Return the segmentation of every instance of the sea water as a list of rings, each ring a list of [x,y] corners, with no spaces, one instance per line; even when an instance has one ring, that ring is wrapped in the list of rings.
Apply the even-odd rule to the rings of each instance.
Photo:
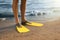
[[[39,19],[44,18],[54,18],[55,16],[55,18],[60,16],[60,5],[59,7],[60,3],[59,0],[55,1],[57,0],[27,0],[26,7],[26,15],[35,14],[35,17],[34,15],[33,18],[39,18],[37,19],[41,18]],[[12,6],[12,4],[13,0],[0,0],[0,14],[4,15],[13,15]],[[20,14],[20,4],[21,0],[19,0],[19,4],[18,6],[19,12],[19,16]],[[41,13],[40,14],[38,17],[37,13]],[[32,16],[31,15],[30,19],[32,17]],[[0,16],[1,16],[2,15],[0,15]],[[29,19],[29,18],[28,17],[28,19]]]

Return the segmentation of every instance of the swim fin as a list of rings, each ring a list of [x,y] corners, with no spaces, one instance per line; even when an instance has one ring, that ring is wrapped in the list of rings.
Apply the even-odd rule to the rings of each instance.
[[[29,22],[31,23],[25,23],[28,25],[33,26],[37,26],[38,27],[43,26],[43,24],[34,22]]]
[[[25,21],[25,22],[20,23],[23,25],[35,26],[39,27],[44,25],[42,23],[32,22]]]
[[[25,33],[30,31],[30,30],[22,25],[20,27],[16,26],[16,30],[20,33]]]

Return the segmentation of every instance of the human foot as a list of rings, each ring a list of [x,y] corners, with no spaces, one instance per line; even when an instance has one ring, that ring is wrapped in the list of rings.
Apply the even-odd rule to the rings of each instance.
[[[32,22],[24,21],[26,22],[21,22],[22,25],[26,25],[35,26],[39,27],[44,25],[42,23]]]

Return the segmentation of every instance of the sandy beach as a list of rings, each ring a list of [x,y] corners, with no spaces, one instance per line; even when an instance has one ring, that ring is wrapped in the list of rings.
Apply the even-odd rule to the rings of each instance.
[[[45,23],[43,19],[43,21],[38,21],[39,23],[43,23],[45,25],[42,27],[38,27],[26,26],[26,27],[30,29],[30,32],[26,33],[18,33],[15,29],[15,22],[13,18],[13,20],[7,19],[4,21],[0,21],[0,40],[60,40],[60,19],[55,20],[51,21],[46,21]],[[35,20],[30,20],[33,21]],[[36,20],[35,22],[37,22]]]
[[[26,26],[29,30],[30,28],[30,32],[26,33],[18,33],[16,30],[15,19],[13,17],[15,16],[13,15],[12,2],[14,0],[0,0],[0,18],[2,18],[6,17],[6,19],[0,20],[0,40],[60,40],[60,7],[59,3],[60,5],[60,0],[27,0],[26,3],[27,1],[26,8],[26,15],[24,16],[26,16],[28,21],[31,21],[41,23],[45,25],[41,27],[37,27],[33,26],[35,27],[31,26]],[[21,4],[20,6],[21,2],[21,0],[19,0],[18,7],[18,16],[21,17],[20,15],[21,11],[20,12],[21,7],[20,9]],[[24,8],[23,7],[23,9],[24,9]],[[9,18],[8,19],[8,17],[9,17]]]

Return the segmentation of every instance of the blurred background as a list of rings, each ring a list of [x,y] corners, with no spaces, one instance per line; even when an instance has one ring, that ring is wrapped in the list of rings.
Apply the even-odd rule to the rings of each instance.
[[[58,16],[60,16],[60,0],[27,0],[27,2],[26,7],[27,5],[26,10],[26,14],[24,15],[29,16],[41,16],[46,15],[47,17],[51,16],[49,17],[55,16],[53,17]],[[13,0],[0,0],[0,17],[12,17],[13,16],[12,5]],[[18,7],[19,13],[18,13],[20,17],[20,9],[19,11],[20,7],[20,4],[21,0],[19,0],[19,4]]]

